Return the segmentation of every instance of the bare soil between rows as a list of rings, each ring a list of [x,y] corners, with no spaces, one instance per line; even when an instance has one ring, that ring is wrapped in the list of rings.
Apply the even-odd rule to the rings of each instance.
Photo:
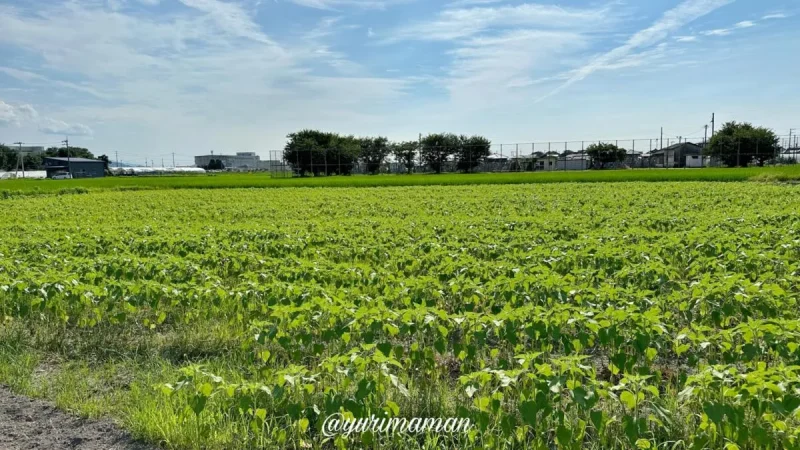
[[[0,385],[0,450],[154,450],[155,448],[134,439],[127,433],[109,421],[84,419],[60,410],[51,403],[14,394],[4,386]]]

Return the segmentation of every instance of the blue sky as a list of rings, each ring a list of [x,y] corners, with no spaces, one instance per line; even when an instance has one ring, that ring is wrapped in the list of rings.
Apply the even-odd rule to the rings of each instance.
[[[715,111],[719,122],[736,119],[770,127],[782,134],[800,126],[800,57],[800,5],[794,0],[561,0],[445,0],[0,0],[0,142],[56,143],[68,134],[72,143],[133,162],[175,156],[179,163],[191,163],[191,155],[209,152],[257,151],[264,158],[284,145],[286,133],[307,127],[358,135],[383,135],[399,140],[442,131],[485,135],[495,143],[642,138],[657,137],[662,125],[668,137],[699,136]]]

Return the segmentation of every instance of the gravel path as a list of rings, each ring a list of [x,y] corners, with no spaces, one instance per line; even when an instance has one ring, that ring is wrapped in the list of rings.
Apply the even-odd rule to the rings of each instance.
[[[0,386],[0,449],[5,450],[135,450],[154,450],[154,448],[134,440],[131,436],[108,421],[98,421],[82,419],[59,410],[52,404],[44,401],[31,399],[14,394],[4,386]]]

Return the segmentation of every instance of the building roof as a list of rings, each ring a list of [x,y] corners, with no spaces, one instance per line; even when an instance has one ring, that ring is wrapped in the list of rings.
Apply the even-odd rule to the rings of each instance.
[[[260,156],[254,152],[238,152],[235,154],[214,154],[196,155],[193,157],[198,158],[241,158],[239,159],[246,158],[260,158]]]
[[[510,157],[507,156],[495,153],[493,153],[486,157],[486,160],[506,160]]]
[[[75,157],[65,158],[67,157],[45,157],[45,159],[53,160],[63,162],[75,162],[88,163],[86,162],[93,163],[104,163],[104,161],[96,159],[81,158]]]
[[[703,148],[699,145],[693,143],[687,142],[682,143],[674,144],[668,147],[661,149],[656,149],[651,151],[649,155],[655,155],[660,154],[667,151],[673,151],[679,149],[684,151],[688,150],[699,153],[702,153]]]

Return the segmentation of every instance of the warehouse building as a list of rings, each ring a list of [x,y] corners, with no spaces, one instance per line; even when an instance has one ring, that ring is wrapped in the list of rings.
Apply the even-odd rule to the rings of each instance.
[[[44,157],[43,164],[49,178],[70,174],[74,178],[93,178],[104,177],[105,173],[105,162],[101,160],[82,158]]]
[[[202,155],[194,157],[196,167],[208,167],[212,160],[221,161],[225,169],[251,169],[255,170],[262,169],[268,169],[270,164],[266,161],[261,161],[260,156],[253,152],[238,152],[234,155],[214,155],[213,153],[209,155]]]
[[[703,147],[692,143],[686,142],[672,145],[666,148],[658,150],[654,150],[650,152],[650,166],[655,167],[677,168],[696,167],[703,167]]]

